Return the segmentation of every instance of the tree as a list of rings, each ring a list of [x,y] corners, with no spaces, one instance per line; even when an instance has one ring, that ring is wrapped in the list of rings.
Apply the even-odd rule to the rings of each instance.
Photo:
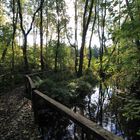
[[[57,43],[55,57],[55,71],[57,71],[58,63],[57,65],[58,61],[58,50],[60,46],[60,13],[59,4],[58,0],[56,0],[56,6],[57,20]]]
[[[56,12],[57,22],[56,26],[57,34],[57,42],[55,56],[55,62],[54,69],[56,73],[58,69],[58,58],[59,54],[60,42],[60,37],[61,39],[60,35],[62,34],[60,34],[62,30],[65,26],[64,18],[63,17],[63,13],[65,2],[62,0],[56,0]]]
[[[12,66],[12,71],[14,71],[15,60],[14,56],[15,58],[14,44],[16,31],[17,27],[18,15],[18,9],[16,5],[16,0],[12,0],[12,12],[13,16],[12,21],[13,30],[12,37],[12,62],[11,60]]]
[[[83,29],[82,34],[82,41],[80,51],[79,66],[77,75],[78,77],[82,76],[83,72],[83,65],[84,51],[85,46],[86,36],[87,32],[91,17],[92,13],[93,6],[94,2],[94,0],[91,0],[90,4],[89,11],[88,10],[89,1],[87,0],[85,2],[84,12],[83,17],[83,26],[82,31]],[[88,14],[88,18],[87,16]]]
[[[67,30],[67,25],[65,25],[66,36],[71,47],[74,48],[75,56],[74,60],[75,58],[74,62],[75,60],[75,67],[74,65],[76,75],[78,71],[77,69],[78,65],[78,38],[77,40],[78,34],[78,2],[79,1],[75,0],[74,5],[74,12],[75,10],[74,16],[75,14],[74,18],[75,22],[74,35],[74,43],[71,43],[70,37],[72,36],[70,34],[69,36],[68,28]]]
[[[102,82],[103,80],[104,82],[105,74],[103,70],[103,57],[105,50],[106,45],[105,42],[106,44],[105,32],[105,28],[106,16],[107,6],[107,2],[106,0],[103,0],[99,2],[98,0],[98,7],[99,5],[98,10],[98,33],[100,44],[100,51],[99,49],[100,54],[99,59],[100,57],[100,71],[99,69],[100,73],[100,77],[102,78]],[[99,6],[100,4],[101,6],[101,7]]]
[[[43,6],[44,0],[41,0],[40,9],[40,57],[41,69],[44,70],[44,66],[43,53]]]
[[[94,17],[93,22],[91,32],[89,44],[89,55],[88,68],[90,68],[91,64],[92,55],[91,44],[93,36],[93,32],[95,27],[97,14],[96,12],[97,8],[96,10],[96,3],[95,6]]]
[[[77,73],[78,59],[78,44],[77,35],[78,21],[77,8],[77,0],[75,0],[75,41],[74,45],[75,53],[75,71],[77,75]]]
[[[28,35],[32,29],[32,28],[35,18],[36,15],[39,11],[41,9],[42,3],[40,3],[40,5],[37,9],[33,14],[29,29],[26,31],[23,24],[23,20],[22,9],[23,9],[21,5],[21,1],[19,0],[17,1],[18,5],[19,13],[20,22],[20,26],[23,36],[23,49],[22,47],[23,52],[24,64],[24,68],[27,73],[29,71],[29,67],[27,55],[27,39]]]

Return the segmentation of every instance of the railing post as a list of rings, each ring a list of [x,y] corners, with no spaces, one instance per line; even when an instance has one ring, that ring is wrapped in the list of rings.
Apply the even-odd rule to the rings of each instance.
[[[27,77],[25,77],[25,97],[29,99],[31,99],[31,87]]]
[[[35,88],[36,89],[34,84],[31,79],[27,74],[25,77],[25,87],[26,97],[31,100],[32,105],[32,109],[34,113],[34,117],[36,124],[38,120],[37,117],[38,119],[37,113],[38,115],[37,110],[36,104],[37,104],[36,100],[36,96],[34,92]]]
[[[32,100],[31,98],[32,102],[32,107],[34,114],[34,119],[35,123],[38,123],[38,113],[37,104],[37,100],[36,96],[37,96],[35,92],[34,93],[34,89],[32,89]]]

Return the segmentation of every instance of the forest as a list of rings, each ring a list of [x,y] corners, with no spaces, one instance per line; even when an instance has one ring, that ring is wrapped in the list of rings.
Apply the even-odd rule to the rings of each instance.
[[[4,127],[0,129],[0,139],[3,140],[27,140],[31,140],[30,132],[26,133],[24,129],[21,139],[21,132],[18,134],[11,132],[12,128],[3,128],[9,125],[7,120],[16,114],[9,108],[21,101],[15,98],[25,98],[23,97],[18,97],[20,93],[25,91],[24,87],[25,83],[25,75],[29,75],[39,91],[61,103],[74,111],[79,113],[116,135],[121,137],[126,140],[136,140],[140,139],[140,0],[0,0],[0,125]],[[73,122],[69,122],[66,118],[62,119],[56,112],[48,111],[50,122],[55,122],[57,117],[59,120],[55,125],[50,123],[44,130],[49,135],[42,139],[51,140],[79,140],[82,134],[81,129],[73,127]],[[60,130],[71,132],[68,128],[69,124],[77,135],[71,134],[63,134]],[[82,140],[93,139],[86,136],[82,136]],[[24,105],[23,111],[27,109]],[[70,135],[75,135],[72,139]],[[61,129],[61,123],[63,126]],[[20,135],[19,137],[15,135]]]

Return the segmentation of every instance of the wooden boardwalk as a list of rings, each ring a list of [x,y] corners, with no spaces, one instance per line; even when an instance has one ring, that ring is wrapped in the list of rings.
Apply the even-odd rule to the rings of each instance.
[[[94,139],[97,140],[123,140],[122,138],[117,136],[110,132],[106,130],[94,122],[86,118],[78,113],[75,113],[67,107],[51,98],[41,92],[37,90],[36,89],[34,84],[32,80],[29,75],[26,75],[26,92],[28,95],[28,96],[32,101],[33,108],[34,112],[35,118],[38,118],[38,109],[36,108],[37,104],[37,100],[40,98],[44,100],[48,106],[49,106],[55,110],[59,111],[60,112],[69,119],[73,121],[74,122],[84,130],[84,134],[85,133],[92,136],[92,140]]]

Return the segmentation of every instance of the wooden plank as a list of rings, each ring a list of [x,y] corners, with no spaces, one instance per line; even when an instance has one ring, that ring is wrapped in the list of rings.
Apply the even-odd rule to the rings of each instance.
[[[93,134],[93,136],[94,136],[100,140],[123,140],[122,138],[117,136],[110,132],[104,129],[100,126],[86,118],[81,115],[77,113],[75,113],[71,110],[65,106],[49,97],[46,95],[37,90],[34,90],[34,93],[39,96],[46,100],[46,103],[50,105],[52,107],[68,116],[68,118],[75,122],[76,123],[83,128],[84,128],[84,132],[85,131],[88,133]]]

